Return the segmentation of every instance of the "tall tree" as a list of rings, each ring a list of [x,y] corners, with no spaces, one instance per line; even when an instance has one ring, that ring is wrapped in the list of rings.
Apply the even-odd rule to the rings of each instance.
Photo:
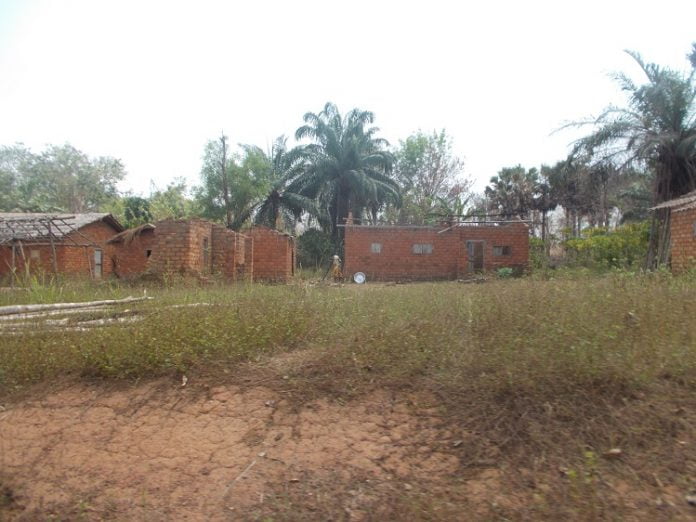
[[[201,211],[196,205],[193,199],[188,196],[188,188],[185,179],[178,178],[171,182],[162,190],[152,185],[149,200],[149,207],[152,219],[156,221],[171,218],[185,218],[198,215]]]
[[[100,157],[92,158],[68,144],[60,146],[51,145],[37,155],[23,145],[19,144],[12,147],[0,147],[0,182],[7,186],[14,200],[2,204],[5,208],[9,206],[23,210],[78,212],[96,211],[109,200],[118,195],[117,183],[125,177],[125,170],[121,161],[110,157]]]
[[[576,143],[575,152],[586,152],[596,159],[624,165],[631,164],[647,165],[654,173],[653,203],[660,203],[696,189],[696,94],[695,69],[688,75],[651,63],[646,63],[636,52],[628,52],[638,66],[644,77],[644,83],[637,84],[624,73],[619,73],[614,77],[628,96],[626,107],[609,107],[598,118],[575,125],[591,124],[595,128],[590,134]],[[669,239],[669,229],[666,225],[666,212],[657,212],[653,221],[647,266],[652,267],[667,260]]]
[[[357,220],[361,219],[364,211],[372,206],[385,204],[389,197],[396,201],[400,197],[398,184],[390,177],[394,157],[386,149],[388,141],[377,137],[378,127],[369,127],[374,121],[374,113],[353,108],[343,117],[334,103],[327,103],[321,112],[304,114],[305,124],[296,130],[297,140],[309,139],[313,142],[302,148],[306,164],[304,172],[294,185],[302,195],[317,200],[330,217],[329,228],[334,238],[343,236],[339,225],[344,224],[350,212]]]
[[[531,211],[535,208],[535,200],[539,186],[539,174],[536,168],[526,169],[520,165],[504,168],[499,171],[498,175],[492,177],[485,191],[489,204],[489,208],[501,217],[508,219],[515,217],[521,219],[529,219]]]
[[[436,214],[455,212],[463,213],[470,195],[471,181],[463,175],[464,161],[453,153],[452,138],[443,130],[429,134],[418,131],[401,142],[395,153],[396,160],[394,174],[402,189],[402,204],[398,217],[398,221],[420,224],[426,222]]]
[[[152,215],[150,209],[150,203],[148,199],[138,196],[127,196],[122,199],[124,209],[123,213],[124,225],[129,228],[144,224],[152,221]]]
[[[207,142],[204,153],[201,174],[201,185],[195,189],[196,204],[200,207],[202,216],[223,222],[230,228],[239,228],[249,215],[249,209],[265,190],[268,184],[269,176],[267,163],[260,158],[255,150],[244,149],[242,154],[230,154],[226,139],[221,138]]]
[[[303,152],[301,148],[288,149],[286,137],[282,136],[275,140],[268,155],[257,146],[245,146],[248,155],[255,155],[267,164],[267,170],[269,174],[270,183],[265,193],[256,205],[250,208],[248,214],[254,214],[255,223],[265,225],[275,229],[287,228],[296,222],[305,212],[316,218],[320,217],[319,207],[314,200],[299,193],[302,183],[297,181],[304,171],[305,165]]]

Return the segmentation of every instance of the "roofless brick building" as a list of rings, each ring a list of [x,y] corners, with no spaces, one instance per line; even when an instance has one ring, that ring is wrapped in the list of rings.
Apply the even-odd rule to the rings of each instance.
[[[114,273],[120,277],[132,277],[143,273],[160,274],[178,274],[186,276],[219,276],[228,281],[252,281],[287,282],[295,273],[295,243],[293,237],[264,227],[255,227],[243,234],[203,219],[179,220],[170,219],[122,232],[109,241],[111,255],[114,265]]]
[[[104,213],[62,214],[0,213],[0,277],[12,277],[26,272],[80,276],[98,279],[106,277],[134,278],[143,274],[174,274],[199,277],[215,276],[228,281],[256,281],[287,282],[295,273],[295,242],[292,236],[263,227],[255,227],[243,234],[203,219],[178,220],[171,219],[126,230],[112,215]]]
[[[470,274],[506,267],[524,271],[527,267],[529,255],[529,228],[525,222],[491,222],[475,223],[464,222],[453,225],[431,226],[354,225],[349,223],[345,227],[345,258],[344,273],[349,276],[357,272],[364,272],[369,280],[423,280],[463,278]]]

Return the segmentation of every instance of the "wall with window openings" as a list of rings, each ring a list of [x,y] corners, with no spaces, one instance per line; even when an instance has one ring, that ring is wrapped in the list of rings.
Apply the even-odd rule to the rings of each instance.
[[[107,247],[106,242],[118,231],[109,224],[103,221],[98,221],[82,227],[78,232],[72,232],[65,240],[55,240],[56,264],[59,274],[98,278],[109,277],[112,273],[113,267],[105,252]],[[26,272],[34,274],[54,274],[52,247],[47,245],[33,245],[29,244],[14,246],[14,265],[15,273],[20,275]],[[2,245],[0,249],[0,277],[11,276],[13,259],[11,245]],[[101,267],[95,263],[101,258]]]
[[[529,230],[526,224],[520,222],[491,225],[461,226],[456,227],[372,226],[348,225],[345,230],[345,255],[344,272],[348,277],[358,271],[366,273],[368,280],[416,280],[453,279],[465,277],[478,270],[487,271],[508,267],[523,270],[527,268],[529,253]],[[478,262],[473,264],[470,252],[476,252]]]
[[[138,237],[127,243],[123,241],[114,244],[110,253],[119,276],[133,276],[146,272],[156,274],[173,273],[194,276],[220,276],[227,280],[286,282],[294,275],[295,261],[295,243],[293,237],[264,227],[255,227],[244,234],[233,231],[221,225],[200,219],[184,220],[169,219],[156,223],[154,230],[142,232]]]

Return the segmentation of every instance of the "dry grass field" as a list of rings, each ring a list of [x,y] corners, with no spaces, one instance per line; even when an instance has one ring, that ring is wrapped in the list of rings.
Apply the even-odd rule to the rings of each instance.
[[[689,503],[696,484],[696,285],[689,277],[578,274],[565,277],[490,281],[482,284],[443,283],[325,286],[306,281],[287,286],[177,286],[147,289],[149,300],[93,311],[0,321],[0,517],[11,520],[482,520],[687,520],[696,516],[696,508]],[[143,294],[142,288],[105,284],[96,287],[68,282],[0,293],[0,305],[93,300]]]

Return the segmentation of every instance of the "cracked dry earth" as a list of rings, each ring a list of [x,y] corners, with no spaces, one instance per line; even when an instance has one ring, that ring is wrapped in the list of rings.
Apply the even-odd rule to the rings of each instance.
[[[446,481],[460,466],[458,457],[451,450],[455,435],[443,426],[435,408],[389,392],[375,392],[352,403],[343,405],[321,399],[295,408],[270,388],[227,385],[208,388],[202,385],[183,388],[169,381],[161,380],[126,388],[111,389],[78,383],[36,399],[18,402],[0,413],[0,480],[13,506],[3,514],[13,520],[47,519],[52,515],[59,519],[198,520],[258,520],[302,519],[298,510],[323,518],[354,520],[372,519],[390,502],[433,480]],[[472,496],[480,493],[495,476],[485,475],[473,484]]]

